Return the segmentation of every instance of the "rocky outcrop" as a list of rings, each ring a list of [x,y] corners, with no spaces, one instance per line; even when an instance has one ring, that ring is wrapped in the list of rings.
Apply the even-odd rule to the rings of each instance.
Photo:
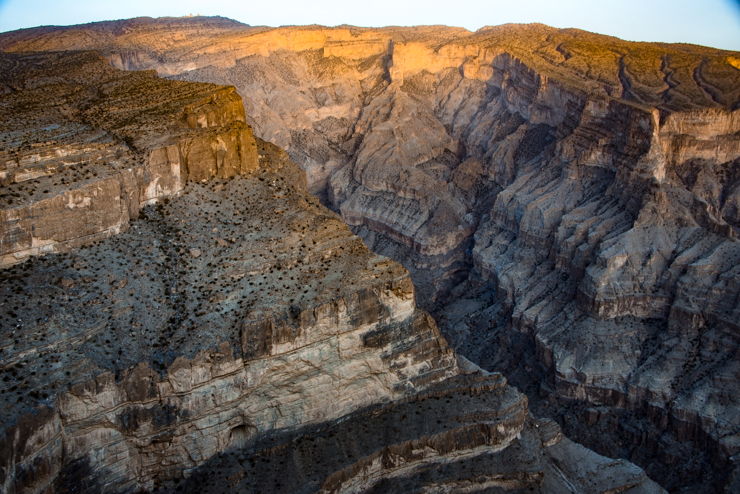
[[[1,394],[4,408],[2,484],[5,492],[63,491],[73,484],[87,492],[136,490],[184,476],[220,451],[259,434],[333,420],[362,407],[399,398],[457,373],[455,358],[430,317],[416,308],[409,274],[398,265],[369,252],[335,217],[301,189],[301,174],[282,152],[263,144],[260,175],[192,184],[167,206],[147,207],[129,231],[66,257],[45,257],[23,264],[23,276],[16,278],[19,267],[5,271],[3,297],[10,310],[3,318],[2,368],[8,373]],[[18,311],[12,332],[8,313]]]
[[[92,380],[74,385],[39,410],[20,417],[21,429],[7,429],[2,450],[11,453],[5,462],[4,491],[9,492],[42,491],[49,486],[62,490],[71,483],[82,481],[88,491],[111,491],[150,488],[157,482],[182,477],[220,451],[259,434],[338,418],[356,408],[404,396],[407,391],[454,373],[454,360],[430,317],[415,312],[409,296],[404,303],[392,298],[381,301],[369,294],[375,287],[300,311],[298,325],[277,325],[274,318],[243,323],[241,359],[227,341],[210,350],[201,350],[192,359],[177,357],[162,376],[145,362],[128,369],[118,378],[111,372],[99,374]],[[387,320],[380,324],[376,314],[384,312]],[[262,343],[263,352],[255,352],[255,341]],[[13,364],[13,355],[3,363]],[[403,333],[393,326],[404,327]]]
[[[664,492],[638,469],[621,460],[607,460],[565,439],[552,420],[534,421],[528,418],[526,398],[506,384],[500,375],[483,376],[478,372],[449,380],[402,401],[357,411],[342,420],[304,429],[300,434],[286,433],[260,438],[253,447],[231,450],[214,458],[183,484],[181,491],[194,492],[204,489],[215,492],[314,492],[331,493],[368,492],[460,492],[499,489],[528,492],[604,492],[626,490],[630,492]]]
[[[1,97],[4,142],[0,157],[0,180],[4,184],[0,214],[0,263],[7,266],[30,256],[62,251],[101,239],[126,229],[141,207],[178,194],[188,181],[205,181],[217,176],[224,178],[257,171],[256,145],[250,128],[246,125],[241,98],[231,89],[205,85],[160,82],[153,73],[129,74],[111,69],[96,53],[83,53],[74,55],[2,56],[3,82],[13,90]],[[37,63],[49,69],[44,72],[38,71]]]

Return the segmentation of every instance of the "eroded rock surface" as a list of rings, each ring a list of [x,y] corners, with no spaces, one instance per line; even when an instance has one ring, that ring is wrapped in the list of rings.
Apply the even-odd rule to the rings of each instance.
[[[3,486],[8,492],[35,491],[52,484],[63,491],[68,482],[91,481],[88,490],[130,490],[181,475],[227,447],[234,429],[251,434],[329,420],[366,405],[395,399],[455,373],[455,358],[430,317],[415,308],[412,283],[402,266],[371,253],[338,219],[300,188],[302,174],[284,157],[254,177],[190,185],[166,207],[146,208],[130,230],[100,244],[60,257],[43,257],[3,273],[4,337],[2,364],[7,376],[2,394],[5,421]],[[195,247],[203,253],[196,258],[189,251]]]
[[[641,469],[624,461],[607,459],[562,439],[556,425],[530,418],[527,397],[452,351],[430,315],[417,307],[411,277],[400,264],[374,253],[306,189],[306,175],[277,146],[253,138],[240,117],[240,100],[230,88],[159,80],[152,74],[124,74],[109,68],[94,54],[9,55],[11,91],[0,102],[18,110],[19,119],[4,122],[11,145],[23,131],[27,140],[12,149],[3,191],[11,190],[8,211],[37,206],[36,193],[51,180],[54,197],[80,197],[75,206],[103,216],[122,207],[114,199],[145,188],[157,192],[127,203],[126,227],[112,236],[78,233],[89,222],[57,208],[37,209],[32,220],[52,223],[76,236],[72,242],[0,270],[0,410],[0,490],[9,493],[173,491],[206,490],[284,492],[287,485],[310,492],[363,492],[389,489],[479,490],[514,487],[542,493],[576,486],[587,491],[663,492]],[[20,111],[19,100],[42,102],[47,92],[55,112],[62,99],[84,116],[74,121],[66,113]],[[268,457],[294,461],[288,470],[248,471],[230,461]],[[25,181],[18,169],[40,162],[38,177]],[[106,181],[122,184],[118,197],[102,195]],[[305,454],[304,446],[331,435],[322,448]],[[130,183],[120,178],[126,165],[141,178]],[[38,141],[37,155],[27,150],[29,136]],[[74,95],[95,93],[88,106]],[[53,130],[53,141],[38,136]],[[174,188],[157,189],[161,183],[177,184]]]
[[[215,176],[223,178],[256,171],[257,167],[257,149],[251,130],[246,124],[241,100],[232,88],[160,80],[153,72],[126,73],[112,68],[97,54],[89,52],[73,54],[0,55],[0,78],[7,90],[0,98],[0,181],[3,185],[0,203],[0,264],[9,265],[33,255],[63,251],[125,230],[142,206],[178,194],[188,181],[206,181]]]
[[[338,421],[304,429],[301,435],[288,433],[268,435],[249,448],[228,451],[212,459],[182,486],[181,492],[242,492],[349,493],[494,492],[615,492],[656,493],[665,491],[648,479],[640,469],[623,461],[604,458],[564,438],[556,424],[549,420],[532,420],[527,417],[526,398],[509,386],[500,375],[483,376],[478,374],[454,378],[400,402],[361,410]]]
[[[734,468],[726,461],[738,453],[738,330],[740,290],[738,267],[738,188],[740,72],[737,53],[695,46],[628,42],[575,30],[556,30],[541,25],[488,27],[473,33],[458,28],[432,27],[367,29],[349,27],[255,28],[219,20],[140,19],[66,28],[41,28],[2,35],[0,45],[6,51],[95,48],[120,68],[157,70],[174,78],[233,84],[244,98],[246,118],[260,137],[280,145],[307,173],[309,189],[338,211],[373,250],[403,262],[417,283],[419,302],[438,317],[453,346],[486,368],[502,370],[537,399],[537,410],[558,418],[569,433],[605,453],[637,459],[668,486],[721,490]],[[606,417],[614,441],[603,441],[603,433],[589,433],[594,417]],[[156,42],[153,31],[172,41]],[[561,403],[570,403],[579,411],[567,411]]]
[[[407,265],[419,287],[419,301],[438,316],[456,348],[487,368],[503,370],[535,395],[570,400],[579,412],[559,412],[544,399],[538,411],[571,420],[565,430],[605,453],[636,458],[671,488],[699,482],[697,489],[720,489],[731,469],[723,463],[738,451],[737,380],[738,260],[737,227],[738,105],[740,73],[734,64],[737,53],[683,45],[634,44],[581,32],[534,25],[486,28],[474,33],[452,28],[426,27],[408,29],[286,28],[259,31],[243,26],[224,30],[209,44],[192,38],[172,46],[150,45],[151,57],[128,68],[151,68],[180,78],[234,84],[244,97],[247,119],[259,136],[282,145],[307,172],[310,190],[323,196],[376,252],[389,255]],[[88,27],[77,27],[56,38],[52,30],[4,39],[3,47],[13,50],[78,43]],[[627,439],[606,444],[588,429],[590,404],[612,410],[610,428]],[[122,47],[142,35],[135,29],[95,45],[116,64]],[[158,23],[163,32],[177,32],[177,22]]]

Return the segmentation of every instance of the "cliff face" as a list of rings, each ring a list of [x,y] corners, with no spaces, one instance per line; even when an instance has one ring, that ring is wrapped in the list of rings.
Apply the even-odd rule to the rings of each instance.
[[[737,452],[736,371],[738,304],[738,108],[740,80],[736,53],[694,46],[626,42],[575,30],[558,30],[539,25],[487,27],[476,32],[440,27],[366,29],[350,27],[254,28],[219,19],[142,19],[64,28],[42,28],[2,35],[0,45],[6,51],[96,48],[118,68],[154,69],[173,78],[232,84],[243,97],[247,120],[259,137],[282,146],[307,174],[309,190],[334,208],[374,251],[403,262],[416,282],[419,303],[432,310],[454,346],[485,368],[503,370],[535,398],[536,411],[559,419],[568,433],[606,453],[636,458],[671,487],[708,479],[700,488],[718,488],[729,469],[724,462]],[[631,442],[603,441],[600,427]],[[156,36],[173,40],[164,46]]]
[[[184,492],[198,492],[204,489],[214,492],[251,492],[260,488],[263,492],[330,493],[377,492],[398,493],[492,491],[551,493],[556,492],[620,492],[658,493],[664,491],[645,478],[644,472],[622,460],[605,459],[564,438],[555,424],[550,420],[532,421],[526,418],[526,404],[521,394],[508,387],[501,375],[483,376],[477,375],[454,378],[400,402],[361,410],[338,421],[304,429],[302,436],[286,433],[260,439],[254,446],[215,457],[182,485]]]
[[[5,93],[0,99],[6,117],[0,138],[5,145],[3,241],[12,264],[0,271],[0,372],[0,489],[7,493],[180,491],[201,490],[253,491],[356,492],[380,489],[403,478],[403,490],[514,487],[543,492],[567,488],[664,493],[635,465],[607,459],[563,439],[555,423],[534,421],[528,412],[528,401],[499,374],[492,375],[453,353],[430,315],[417,308],[410,273],[397,263],[371,252],[339,219],[306,191],[306,176],[280,148],[253,137],[244,122],[241,101],[231,88],[162,80],[150,73],[126,74],[113,69],[91,52],[42,55],[3,55]],[[287,470],[255,467],[255,458],[266,458],[294,465]],[[23,227],[42,240],[45,248],[29,251],[22,237]],[[327,443],[319,449],[305,448],[318,437]]]
[[[124,73],[110,68],[96,53],[81,53],[74,55],[2,55],[2,82],[8,90],[2,97],[3,148],[0,152],[0,178],[3,188],[0,216],[0,258],[3,265],[12,264],[33,255],[63,251],[125,230],[142,206],[179,193],[188,181],[205,181],[215,177],[224,178],[255,171],[257,167],[257,149],[251,130],[246,124],[240,98],[233,89],[191,85],[159,80],[154,73]]]

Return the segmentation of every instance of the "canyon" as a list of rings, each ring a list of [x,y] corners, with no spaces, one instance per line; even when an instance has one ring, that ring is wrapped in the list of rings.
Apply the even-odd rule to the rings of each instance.
[[[185,444],[194,440],[177,418],[156,418],[148,408],[145,421],[167,423],[167,440],[133,448],[111,431],[101,432],[92,411],[72,402],[99,403],[99,418],[127,404],[126,375],[155,376],[139,363],[160,352],[143,346],[117,363],[80,363],[90,384],[59,399],[60,407],[84,408],[79,422],[49,413],[48,430],[100,435],[87,440],[131,459],[139,454],[174,466],[136,475],[141,487],[178,477],[182,468],[194,469],[185,490],[227,470],[234,485],[256,476],[287,483],[256,458],[299,464],[294,475],[315,478],[315,489],[388,492],[382,478],[399,478],[408,485],[464,489],[473,465],[450,460],[466,448],[478,455],[502,454],[494,464],[519,466],[507,472],[545,492],[556,492],[550,468],[574,469],[565,459],[593,454],[557,434],[559,447],[542,434],[559,424],[567,436],[605,456],[630,459],[671,492],[720,492],[737,488],[740,285],[740,74],[738,53],[690,45],[629,42],[576,30],[559,30],[540,25],[486,27],[476,32],[440,26],[401,28],[252,27],[223,18],[144,18],[67,27],[45,27],[0,34],[4,108],[2,154],[2,263],[8,266],[37,254],[72,251],[116,234],[93,248],[119,284],[141,251],[141,239],[188,235],[193,247],[154,246],[167,264],[180,265],[163,280],[143,279],[134,292],[154,294],[198,286],[206,271],[219,282],[202,295],[191,293],[170,309],[168,333],[155,325],[139,334],[161,334],[171,349],[157,357],[159,399],[198,417],[219,409],[211,446],[196,459]],[[500,372],[528,396],[488,383],[499,409],[508,398],[523,410],[505,437],[489,438],[486,451],[423,420],[393,434],[380,457],[376,438],[362,436],[361,425],[442,396],[460,407],[434,406],[434,413],[449,418],[469,407],[454,390],[480,387],[459,377],[464,368],[487,383]],[[215,286],[257,274],[250,266],[214,265],[211,249],[236,249],[235,219],[224,234],[210,230],[213,219],[183,216],[207,207],[212,217],[227,217],[223,210],[293,216],[307,207],[312,213],[286,225],[278,218],[234,257],[272,257],[281,265],[262,264],[260,276],[299,266],[333,278],[291,284],[268,275],[263,285],[287,292],[281,299],[242,299]],[[252,362],[305,349],[328,360],[311,368],[337,369],[325,391],[350,400],[313,401],[308,370],[286,370],[276,381],[291,390],[258,389],[224,407],[196,404],[187,383],[191,371],[221,377],[203,388],[225,390],[267,370]],[[63,255],[61,267],[49,269],[43,256],[12,268],[16,281],[78,290],[84,254]],[[196,308],[206,299],[245,317],[209,322],[208,348],[186,338],[185,328],[203,328],[199,318],[223,317]],[[298,224],[313,225],[316,243],[292,253]],[[59,461],[48,460],[32,478],[63,484]],[[259,414],[282,400],[298,403],[283,419]],[[603,458],[597,461],[627,471],[641,488],[651,485],[638,470]],[[229,446],[228,433],[244,443],[242,455],[216,456]],[[338,348],[350,347],[348,360],[328,356],[333,333]],[[32,104],[51,93],[60,100],[43,113]],[[234,371],[190,370],[207,365],[192,359],[217,361]],[[426,455],[421,437],[435,437],[438,460]],[[420,470],[444,462],[444,480]],[[115,479],[132,464],[123,461],[105,474]],[[82,79],[60,93],[60,79]],[[374,338],[382,340],[386,355],[366,343]],[[260,197],[249,202],[236,191],[252,190]],[[536,463],[521,460],[541,449]],[[328,465],[307,461],[326,454]],[[343,455],[353,443],[355,462]],[[115,253],[139,253],[128,261]],[[315,331],[327,340],[309,341]],[[84,63],[96,69],[75,72]]]
[[[253,136],[239,97],[231,87],[165,80],[150,72],[123,72],[94,52],[0,54],[4,92],[0,99],[4,164],[2,242],[0,368],[0,489],[6,493],[97,492],[368,492],[394,485],[403,490],[508,490],[532,492],[609,491],[666,492],[633,463],[603,457],[566,439],[555,422],[530,416],[527,397],[509,385],[501,374],[487,372],[451,350],[431,316],[416,305],[414,286],[406,268],[373,252],[307,190],[306,175],[281,148]]]

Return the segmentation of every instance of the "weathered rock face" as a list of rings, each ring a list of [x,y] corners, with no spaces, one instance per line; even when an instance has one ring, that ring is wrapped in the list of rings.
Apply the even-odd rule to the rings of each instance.
[[[4,138],[14,143],[19,132],[59,131],[57,138],[32,147],[11,148],[15,163],[40,163],[40,182],[8,196],[33,211],[31,229],[54,228],[67,253],[34,257],[0,271],[0,372],[0,490],[7,493],[98,492],[199,489],[212,464],[233,456],[274,454],[313,462],[263,478],[242,470],[217,487],[250,493],[254,480],[282,493],[285,483],[312,492],[353,492],[381,489],[401,478],[404,488],[480,489],[512,486],[547,492],[573,485],[586,489],[664,493],[633,464],[604,458],[561,439],[556,425],[532,420],[525,396],[451,351],[431,316],[417,308],[410,273],[395,262],[371,252],[339,219],[306,191],[306,176],[277,146],[253,138],[240,117],[240,101],[231,89],[158,80],[150,74],[120,74],[89,53],[8,57],[13,66],[8,86],[15,89],[0,102],[17,109],[19,100],[51,94],[48,102],[90,89],[97,99],[70,108],[81,113],[76,137],[57,130],[70,123],[53,112],[21,113],[17,122],[9,120]],[[319,431],[336,431],[342,438],[306,458],[301,449]],[[126,230],[101,240],[100,230],[126,207]],[[47,182],[57,187],[51,198],[34,203],[32,199]],[[28,88],[33,76],[53,78],[55,87]],[[6,162],[11,192],[24,175]],[[409,426],[384,433],[386,421],[403,423],[410,415]],[[25,119],[44,118],[46,127],[21,125]],[[65,210],[87,209],[83,221]],[[93,160],[87,178],[79,161]],[[99,163],[114,156],[125,163]],[[440,403],[435,409],[424,404],[428,399]],[[580,463],[568,463],[576,451]],[[134,83],[144,77],[146,89]]]
[[[476,374],[451,379],[400,402],[361,410],[338,421],[304,429],[300,435],[288,432],[261,437],[252,447],[229,451],[212,459],[181,486],[183,492],[268,492],[325,493],[380,492],[397,493],[495,491],[532,492],[618,492],[622,490],[641,493],[664,492],[640,470],[624,461],[603,458],[565,439],[551,420],[533,421],[527,417],[526,399],[510,387],[500,375],[484,376]]]
[[[50,486],[60,490],[81,481],[88,492],[131,490],[181,476],[237,440],[248,441],[251,435],[335,419],[363,406],[395,399],[456,373],[455,358],[430,317],[416,309],[411,281],[401,266],[371,253],[341,222],[302,190],[300,171],[278,150],[265,145],[260,152],[267,161],[259,176],[185,187],[182,195],[165,208],[145,209],[133,228],[105,242],[62,258],[48,257],[25,263],[19,280],[17,267],[4,274],[3,299],[18,322],[4,315],[3,369],[13,373],[4,383],[3,489],[7,492],[41,491]]]
[[[6,266],[32,255],[61,251],[124,231],[141,206],[180,193],[188,180],[204,181],[216,176],[224,178],[257,170],[257,150],[250,128],[244,124],[245,117],[239,96],[231,89],[209,85],[185,84],[159,80],[153,73],[126,73],[112,69],[99,55],[91,52],[72,55],[1,55],[2,81],[9,91],[0,97],[3,148],[0,152],[0,180],[4,186],[0,214],[0,262]]]
[[[233,84],[244,99],[246,118],[258,136],[282,146],[307,173],[309,189],[334,207],[374,251],[404,262],[417,282],[419,302],[439,317],[454,346],[486,368],[503,370],[522,386],[544,396],[607,407],[634,444],[605,446],[600,451],[637,458],[673,487],[708,480],[699,489],[718,488],[725,481],[691,459],[699,456],[717,464],[738,452],[737,379],[738,259],[738,106],[740,87],[737,53],[685,45],[634,44],[573,30],[555,30],[540,25],[485,28],[474,33],[452,28],[254,28],[211,19],[203,20],[124,21],[60,29],[44,28],[2,35],[0,45],[6,51],[97,48],[118,67],[155,70],[176,78]],[[589,434],[571,425],[565,429],[590,445]],[[166,46],[154,41],[156,31],[178,40]],[[695,442],[676,453],[662,454],[687,438]],[[542,400],[542,413],[562,415]],[[215,36],[197,35],[212,28]]]

